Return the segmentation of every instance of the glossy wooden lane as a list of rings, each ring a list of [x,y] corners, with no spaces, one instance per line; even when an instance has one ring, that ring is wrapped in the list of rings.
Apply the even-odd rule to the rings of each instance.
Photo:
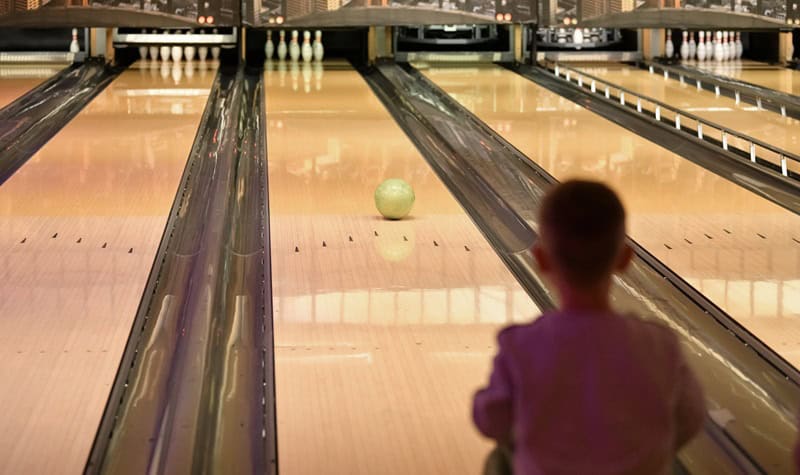
[[[68,66],[65,64],[60,65],[14,64],[0,66],[0,108],[4,107],[63,69]]]
[[[278,442],[280,471],[285,474],[478,474],[490,446],[472,427],[470,413],[472,392],[487,379],[497,329],[506,324],[535,317],[537,309],[359,75],[347,65],[327,62],[323,69],[276,69],[266,73],[272,267],[275,326]],[[377,218],[372,195],[376,185],[389,176],[406,179],[416,190],[416,203],[411,217],[400,222]]]
[[[135,67],[120,76],[0,188],[0,407],[4,407],[0,419],[0,473],[81,473],[110,389],[205,103],[215,72],[182,69],[177,71]]]
[[[424,68],[424,73],[522,151],[558,178],[582,177],[606,180],[619,191],[630,213],[630,235],[793,364],[800,365],[800,218],[765,200],[646,140],[511,72],[497,66],[453,67]]]
[[[744,103],[736,104],[735,100],[703,89],[698,90],[694,83],[682,83],[674,78],[666,79],[661,74],[651,74],[647,71],[632,66],[615,63],[595,63],[582,65],[578,69],[602,78],[623,87],[663,102],[687,112],[763,141],[790,152],[800,155],[800,121],[790,117],[783,117],[779,113],[758,108],[752,104]],[[742,150],[749,151],[749,143],[731,137],[728,142]],[[791,168],[796,171],[800,171],[800,164],[792,164]],[[779,165],[779,158],[770,156],[769,158]]]
[[[778,65],[774,65],[748,60],[729,62],[721,62],[687,63],[687,65],[715,74],[729,77],[771,89],[800,96],[800,72]]]

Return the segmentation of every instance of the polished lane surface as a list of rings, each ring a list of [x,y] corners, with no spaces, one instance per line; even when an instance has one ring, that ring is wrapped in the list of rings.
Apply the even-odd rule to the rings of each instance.
[[[275,342],[278,440],[280,470],[285,474],[477,474],[491,445],[472,428],[470,413],[472,393],[486,381],[495,345],[495,333],[502,325],[534,318],[537,309],[357,72],[346,64],[327,61],[323,67],[280,68],[277,64],[265,73]],[[372,192],[382,180],[392,177],[404,178],[415,188],[416,202],[410,218],[389,222],[376,216]]]
[[[508,70],[492,65],[468,67],[432,67],[422,72],[523,152],[560,180],[577,177],[608,181],[621,195],[629,212],[629,234],[651,252],[795,366],[800,366],[800,218],[683,158],[604,119]]]
[[[122,74],[0,188],[0,381],[1,473],[47,473],[76,474],[82,472],[123,351],[206,100],[215,72],[182,66],[161,68],[161,65],[137,65]]]
[[[790,117],[785,117],[776,112],[765,110],[744,102],[737,104],[734,99],[702,89],[698,90],[694,83],[682,83],[673,77],[668,79],[659,74],[652,74],[645,70],[627,65],[615,63],[582,64],[578,69],[623,87],[665,103],[677,108],[738,132],[746,134],[787,151],[800,155],[800,121]],[[728,142],[744,151],[749,150],[749,143],[731,137]],[[793,170],[800,171],[800,164],[790,164]],[[773,157],[777,164],[778,157]]]
[[[780,65],[774,65],[747,60],[728,62],[685,62],[686,66],[694,67],[707,72],[736,79],[770,89],[800,96],[800,71],[790,69]]]
[[[49,78],[55,75],[67,66],[66,64],[60,65],[41,65],[31,64],[19,65],[16,64],[12,65],[4,65],[0,66],[0,109],[4,107],[40,84]]]

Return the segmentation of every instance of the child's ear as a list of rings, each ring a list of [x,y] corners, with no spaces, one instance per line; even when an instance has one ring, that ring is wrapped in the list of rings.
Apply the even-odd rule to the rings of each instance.
[[[548,256],[546,251],[542,246],[540,241],[537,241],[533,246],[532,251],[533,255],[538,266],[541,271],[548,274],[551,270],[551,263]]]
[[[621,250],[615,267],[615,271],[619,272],[623,272],[627,269],[631,262],[634,256],[634,252],[630,245],[625,241]]]

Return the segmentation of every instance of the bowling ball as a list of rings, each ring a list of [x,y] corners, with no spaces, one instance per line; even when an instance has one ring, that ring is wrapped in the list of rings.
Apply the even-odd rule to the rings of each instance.
[[[375,204],[378,211],[386,218],[395,220],[403,218],[410,212],[415,200],[413,188],[403,180],[395,178],[391,178],[384,181],[377,187],[374,194]]]

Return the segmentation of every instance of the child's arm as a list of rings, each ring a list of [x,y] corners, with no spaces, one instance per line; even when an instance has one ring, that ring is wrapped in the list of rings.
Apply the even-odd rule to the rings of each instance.
[[[512,391],[511,376],[507,352],[504,348],[503,341],[503,331],[498,337],[500,348],[494,360],[493,370],[487,387],[478,391],[475,395],[473,405],[473,418],[477,427],[482,434],[503,443],[511,441],[512,415]]]
[[[676,448],[680,448],[689,441],[701,430],[705,417],[706,411],[704,397],[700,386],[696,378],[684,359],[683,355],[679,351],[678,396],[678,400],[676,408]]]

